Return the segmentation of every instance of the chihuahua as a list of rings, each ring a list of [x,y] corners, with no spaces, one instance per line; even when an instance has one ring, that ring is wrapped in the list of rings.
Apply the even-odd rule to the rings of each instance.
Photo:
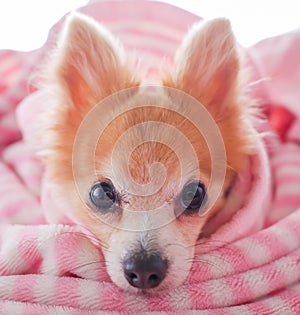
[[[78,224],[100,244],[105,259],[107,271],[113,282],[124,290],[149,293],[176,288],[184,282],[189,272],[198,243],[208,222],[219,213],[225,210],[236,175],[246,167],[248,158],[255,149],[249,115],[250,101],[245,92],[245,87],[238,49],[229,22],[222,18],[195,24],[187,34],[177,52],[172,68],[165,72],[155,86],[147,86],[117,39],[104,27],[89,17],[76,13],[68,16],[58,47],[52,57],[47,74],[47,87],[51,92],[55,101],[44,120],[44,126],[42,134],[43,148],[42,152],[48,180],[53,184],[53,192],[59,202],[61,210],[74,224]]]

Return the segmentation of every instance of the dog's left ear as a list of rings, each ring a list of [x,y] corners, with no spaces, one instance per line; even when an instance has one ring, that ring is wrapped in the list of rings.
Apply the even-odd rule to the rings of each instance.
[[[236,42],[231,29],[229,21],[222,18],[211,20],[211,21],[198,23],[193,27],[184,39],[181,46],[177,52],[175,60],[175,69],[174,73],[164,80],[164,85],[180,89],[196,98],[203,104],[207,106],[217,104],[219,109],[235,91],[239,70],[239,59],[236,47]]]

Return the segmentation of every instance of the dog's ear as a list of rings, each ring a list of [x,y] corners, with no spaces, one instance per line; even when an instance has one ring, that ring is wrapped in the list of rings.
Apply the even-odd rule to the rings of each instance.
[[[181,46],[177,52],[175,59],[175,72],[163,81],[165,85],[180,89],[195,97],[205,105],[218,104],[218,106],[226,102],[227,97],[235,90],[239,69],[239,59],[236,47],[236,43],[228,20],[221,18],[205,22],[201,22],[194,25],[183,41]]]
[[[122,47],[109,31],[108,31],[92,19],[84,15],[77,13],[73,13],[67,19],[65,27],[59,45],[54,62],[51,66],[54,72],[53,76],[62,92],[67,94],[75,106],[88,102],[97,102],[109,95],[122,89],[138,85],[139,83],[129,68],[128,63],[124,56]]]

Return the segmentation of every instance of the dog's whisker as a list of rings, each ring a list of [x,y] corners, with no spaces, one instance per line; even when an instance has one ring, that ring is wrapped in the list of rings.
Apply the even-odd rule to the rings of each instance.
[[[226,270],[224,268],[223,270],[221,266],[217,264],[212,261],[210,261],[203,259],[198,259],[194,257],[194,258],[187,261],[190,263],[200,263],[208,265],[217,269],[218,271],[223,272]],[[203,272],[206,272],[204,269]]]
[[[106,244],[100,240],[95,236],[91,234],[87,234],[83,232],[77,231],[64,231],[59,234],[60,235],[71,234],[75,234],[75,235],[83,238],[91,242],[95,245],[96,245],[100,248],[108,250],[108,248]]]
[[[177,246],[182,248],[186,248],[184,247],[186,246],[180,243],[169,243],[165,245],[166,248],[172,246]]]
[[[92,270],[106,270],[104,263],[104,260],[98,260],[96,261],[91,261],[81,264],[78,265],[74,267],[69,270],[70,272],[77,271],[84,268],[91,266],[93,266]]]

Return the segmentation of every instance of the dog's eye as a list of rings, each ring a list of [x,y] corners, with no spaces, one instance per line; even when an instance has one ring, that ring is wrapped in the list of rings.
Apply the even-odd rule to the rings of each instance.
[[[181,201],[183,208],[190,212],[197,211],[202,207],[204,206],[207,200],[207,195],[205,187],[203,183],[199,182],[193,182],[188,184],[183,188],[181,196]]]
[[[90,199],[93,205],[97,208],[101,210],[106,210],[112,207],[113,205],[116,201],[116,193],[114,188],[112,184],[107,182],[101,182],[97,183],[93,186],[92,187],[89,194],[90,195]]]

